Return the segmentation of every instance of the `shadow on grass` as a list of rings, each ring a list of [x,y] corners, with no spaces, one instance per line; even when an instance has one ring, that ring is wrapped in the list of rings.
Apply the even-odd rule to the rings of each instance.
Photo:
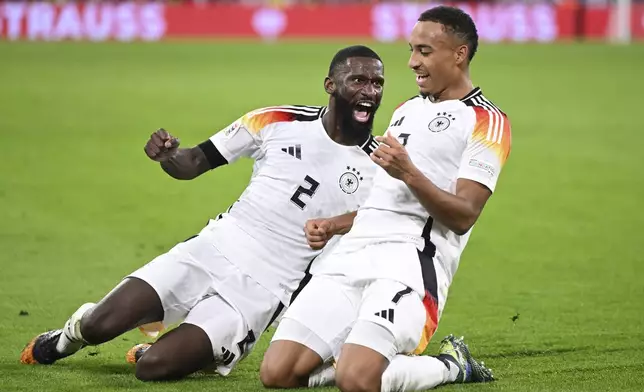
[[[484,354],[477,356],[477,359],[484,359],[484,360],[500,358],[511,358],[534,357],[550,357],[570,353],[576,353],[593,352],[598,350],[598,348],[593,346],[583,346],[581,347],[574,347],[551,349],[544,349],[540,350],[534,349],[527,349],[516,351],[496,353],[497,354]],[[633,348],[625,347],[619,348],[606,348],[602,349],[603,353],[619,352],[631,350]]]

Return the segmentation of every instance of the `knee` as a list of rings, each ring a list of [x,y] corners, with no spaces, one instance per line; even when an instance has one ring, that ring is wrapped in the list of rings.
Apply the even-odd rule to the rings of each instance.
[[[307,387],[310,374],[321,362],[317,355],[313,356],[287,350],[284,351],[270,347],[265,354],[260,369],[260,379],[263,385],[267,388],[290,388]]]
[[[375,378],[371,376],[369,372],[362,371],[359,367],[353,366],[337,368],[336,381],[336,386],[343,392],[380,392],[381,384],[380,378]]]
[[[137,361],[135,374],[136,378],[142,381],[152,381],[167,380],[172,378],[172,364],[168,357],[149,350]]]
[[[287,371],[275,363],[264,360],[261,364],[260,371],[260,380],[265,388],[283,388],[283,380],[287,377],[288,373]]]
[[[261,365],[260,370],[260,379],[265,388],[294,388],[307,385],[306,381],[308,381],[308,374],[298,371],[298,367],[286,358],[271,361],[264,360]]]

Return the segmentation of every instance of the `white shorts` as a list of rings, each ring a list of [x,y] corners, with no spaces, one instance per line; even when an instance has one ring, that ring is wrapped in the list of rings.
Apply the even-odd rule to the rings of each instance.
[[[252,349],[259,338],[282,308],[279,299],[242,272],[219,252],[208,239],[199,235],[175,246],[168,252],[160,256],[128,276],[140,279],[151,285],[160,297],[164,310],[164,325],[168,326],[182,321],[199,327],[205,331],[211,342],[218,372],[223,375],[227,375],[239,360],[243,359]]]
[[[332,357],[338,359],[343,343],[351,343],[366,346],[380,353],[390,360],[398,353],[413,353],[420,343],[426,321],[426,313],[422,295],[400,283],[389,279],[357,280],[341,275],[319,275],[313,277],[286,312],[272,340],[288,340],[300,343],[317,352],[325,362]],[[364,328],[365,324],[371,327]]]

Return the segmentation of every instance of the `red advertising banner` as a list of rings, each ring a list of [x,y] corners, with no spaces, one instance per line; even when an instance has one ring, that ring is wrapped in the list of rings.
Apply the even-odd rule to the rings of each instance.
[[[631,33],[633,37],[644,38],[644,4],[640,3],[638,4],[634,4],[632,8],[631,14],[632,18],[632,29]]]
[[[296,5],[280,8],[255,6],[206,4],[167,4],[155,2],[85,3],[6,2],[0,4],[0,38],[8,40],[88,40],[95,41],[116,40],[120,41],[143,40],[153,41],[168,38],[215,38],[238,37],[271,39],[284,38],[320,38],[337,37],[375,39],[382,41],[402,40],[406,38],[420,13],[439,3],[400,3],[325,5]],[[488,42],[510,41],[517,42],[529,41],[546,42],[573,37],[580,33],[587,38],[607,38],[614,29],[614,10],[607,6],[596,6],[585,9],[580,20],[578,9],[570,5],[507,3],[500,4],[456,3],[471,14],[477,24],[481,40]],[[634,37],[644,38],[644,4],[635,4],[632,9],[632,32]]]
[[[166,6],[167,37],[259,37],[267,38],[288,37],[370,37],[370,5],[299,5],[282,8],[233,5],[198,5]]]
[[[557,15],[557,8],[550,4],[544,4],[528,5],[520,3],[514,4],[489,4],[457,3],[457,5],[471,15],[477,25],[480,39],[487,42],[510,41],[537,41],[546,42],[555,40],[558,36]],[[416,3],[385,3],[372,6],[372,36],[377,39],[387,41],[405,39],[411,31],[419,15],[425,10],[438,4]]]
[[[32,40],[89,40],[93,41],[116,40],[122,41],[139,40],[158,40],[166,36],[167,27],[166,16],[166,6],[159,3],[121,3],[117,4],[101,3],[70,3],[59,5],[44,2],[40,3],[7,2],[0,5],[0,34],[4,39],[13,40],[21,39]]]

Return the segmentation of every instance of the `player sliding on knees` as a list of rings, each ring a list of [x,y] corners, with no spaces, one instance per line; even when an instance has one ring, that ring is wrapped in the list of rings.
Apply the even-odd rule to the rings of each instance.
[[[151,346],[140,347],[134,354],[137,378],[144,380],[179,379],[201,369],[214,367],[223,375],[228,374],[238,361],[248,355],[263,332],[289,303],[312,260],[322,252],[309,248],[302,228],[307,220],[321,216],[335,216],[356,210],[365,201],[376,167],[369,157],[377,145],[371,133],[374,117],[382,98],[384,82],[384,68],[379,56],[366,46],[353,46],[340,50],[332,60],[323,88],[329,95],[328,106],[275,106],[252,111],[194,148],[179,148],[179,141],[163,129],[153,133],[145,148],[148,158],[159,162],[164,171],[174,178],[188,180],[245,156],[255,159],[253,176],[245,191],[229,209],[207,224],[198,235],[179,244],[128,276],[98,303],[83,304],[65,323],[63,328],[41,334],[34,338],[22,352],[21,361],[27,364],[50,364],[75,353],[85,346],[105,343],[128,331],[146,324],[158,322],[168,325],[182,321],[178,327],[165,334]],[[353,219],[339,220],[332,234],[341,234]]]
[[[371,157],[379,167],[366,202],[360,207],[352,227],[329,252],[322,255],[311,268],[312,278],[284,314],[262,363],[260,376],[264,386],[278,388],[325,385],[333,381],[343,392],[418,391],[453,382],[484,382],[493,380],[491,372],[473,358],[464,342],[451,336],[444,339],[438,356],[409,356],[422,353],[435,332],[447,298],[448,290],[473,227],[493,191],[510,150],[510,125],[506,116],[473,85],[469,76],[469,65],[477,49],[478,39],[475,24],[467,14],[456,8],[436,7],[421,14],[411,34],[409,67],[415,72],[420,95],[405,102],[396,110],[385,136],[377,139],[382,143]],[[324,245],[324,227],[333,227],[323,221],[314,221],[309,240],[316,246]],[[337,359],[337,367],[330,366]]]

